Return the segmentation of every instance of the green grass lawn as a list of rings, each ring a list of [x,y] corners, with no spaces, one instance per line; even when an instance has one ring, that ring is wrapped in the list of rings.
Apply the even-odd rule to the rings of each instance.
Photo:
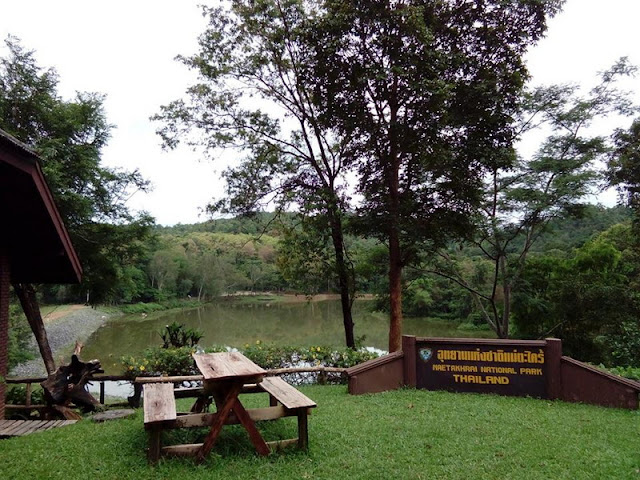
[[[225,427],[220,442],[206,463],[197,466],[191,459],[166,458],[156,467],[147,466],[144,450],[147,442],[140,410],[134,418],[100,424],[84,421],[72,426],[25,437],[0,441],[0,479],[173,479],[180,480],[203,479],[570,479],[640,479],[640,412],[530,399],[408,390],[361,396],[348,396],[345,387],[314,387],[300,389],[319,404],[309,419],[310,450],[307,454],[292,449],[263,458],[256,457],[241,427]],[[296,436],[295,420],[291,418],[260,426],[267,441]],[[197,441],[202,432],[193,430],[186,432],[171,432],[171,440],[180,443]],[[263,395],[242,396],[246,406],[267,402]]]

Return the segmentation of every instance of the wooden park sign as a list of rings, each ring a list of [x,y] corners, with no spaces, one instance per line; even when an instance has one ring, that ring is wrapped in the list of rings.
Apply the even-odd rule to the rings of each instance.
[[[446,338],[422,338],[404,335],[401,350],[363,363],[347,369],[350,394],[372,393],[395,389],[404,385],[431,390],[445,390],[456,392],[490,393],[515,396],[526,396],[586,403],[611,407],[635,409],[639,408],[640,383],[614,375],[574,359],[562,355],[562,341],[554,338],[532,341],[518,340]]]
[[[504,395],[547,397],[547,382],[546,341],[515,341],[471,339],[452,339],[430,338],[421,340],[416,343],[416,386],[420,388],[461,392],[494,393]]]

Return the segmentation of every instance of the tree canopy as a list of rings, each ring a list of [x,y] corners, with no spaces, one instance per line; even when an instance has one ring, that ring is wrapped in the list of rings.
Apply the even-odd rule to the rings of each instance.
[[[79,92],[74,100],[65,100],[57,93],[58,77],[54,68],[44,69],[37,64],[34,52],[23,48],[16,37],[8,37],[5,41],[8,51],[7,56],[0,58],[0,127],[33,148],[43,160],[42,168],[81,260],[84,272],[83,290],[91,292],[91,302],[108,301],[113,295],[122,276],[122,269],[134,258],[143,254],[139,240],[150,234],[151,218],[144,214],[137,216],[131,213],[126,202],[133,191],[147,188],[148,184],[137,171],[125,171],[108,168],[101,163],[101,151],[107,143],[113,126],[108,123],[103,106],[104,96],[96,93]]]
[[[228,168],[223,175],[227,183],[226,196],[210,208],[236,214],[254,213],[268,207],[281,211],[291,208],[312,219],[303,224],[321,235],[328,231],[333,251],[332,269],[339,282],[347,347],[355,347],[351,309],[354,296],[354,282],[344,241],[343,223],[347,202],[344,190],[347,159],[343,155],[345,140],[337,135],[331,125],[321,125],[312,97],[312,90],[302,73],[310,60],[306,38],[321,2],[262,0],[235,0],[219,7],[204,7],[203,11],[209,22],[207,29],[199,38],[200,51],[192,57],[178,57],[184,64],[198,72],[200,81],[187,90],[187,97],[164,106],[153,119],[164,122],[158,131],[166,147],[173,148],[180,142],[203,147],[211,157],[218,148],[239,149],[244,155],[239,163]]]
[[[359,212],[361,230],[386,242],[389,248],[389,264],[391,319],[389,349],[399,350],[402,330],[402,268],[416,259],[417,250],[430,245],[442,245],[450,237],[468,235],[473,226],[474,209],[480,203],[483,176],[489,166],[507,165],[512,161],[513,121],[527,73],[523,59],[526,49],[540,38],[546,29],[546,19],[557,12],[562,1],[464,2],[420,0],[402,1],[358,0],[347,2],[329,0],[323,4],[326,10],[311,33],[309,43],[314,52],[307,70],[308,82],[314,85],[313,99],[322,113],[321,119],[325,125],[335,126],[343,137],[351,139],[347,153],[359,172],[358,191],[364,196]]]

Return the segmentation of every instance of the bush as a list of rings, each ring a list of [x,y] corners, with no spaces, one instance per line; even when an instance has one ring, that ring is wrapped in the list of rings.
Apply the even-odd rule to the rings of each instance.
[[[615,334],[607,335],[604,338],[605,347],[609,350],[610,363],[614,365],[621,365],[635,367],[640,367],[640,326],[635,322],[629,321],[621,324]]]
[[[195,347],[170,348],[154,347],[145,350],[140,357],[126,356],[121,359],[124,369],[124,374],[130,378],[134,378],[140,376],[159,376],[164,375],[171,376],[194,375],[198,374],[191,354],[197,351]]]
[[[33,336],[32,332],[24,315],[19,305],[11,303],[9,311],[9,329],[8,352],[8,365],[10,369],[19,364],[27,361],[35,357],[30,343]]]
[[[26,386],[22,385],[10,385],[7,391],[6,396],[6,404],[15,405],[24,405],[26,402]],[[40,403],[40,405],[45,403],[44,394],[42,388],[37,387],[32,390],[31,399],[31,403],[35,405]]]
[[[166,325],[165,329],[160,335],[163,341],[163,348],[167,349],[170,348],[195,347],[204,335],[202,331],[195,329],[185,328],[185,326],[175,321],[169,325]]]
[[[343,368],[347,368],[371,359],[376,358],[378,354],[362,349],[354,350],[348,348],[336,349],[332,347],[322,346],[302,347],[267,345],[258,340],[254,345],[246,344],[243,353],[254,362],[265,369],[276,369],[309,366],[319,366]],[[329,383],[343,383],[342,375],[332,373],[322,377],[317,373],[298,373],[286,374],[282,377],[290,383],[297,384],[327,381]]]
[[[612,373],[635,381],[640,381],[640,367],[611,367],[607,368],[600,364],[599,367]]]
[[[174,299],[159,303],[153,302],[145,303],[141,302],[136,304],[124,305],[120,307],[121,311],[126,314],[139,314],[146,313],[144,314],[178,308],[194,308],[202,304],[196,300],[180,300]]]

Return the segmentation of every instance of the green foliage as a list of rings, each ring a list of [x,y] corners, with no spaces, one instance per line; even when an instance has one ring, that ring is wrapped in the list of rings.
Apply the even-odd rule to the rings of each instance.
[[[156,347],[145,350],[140,357],[125,356],[120,359],[123,366],[124,374],[132,378],[140,376],[158,376],[165,375],[169,376],[192,375],[198,375],[192,356],[196,351],[196,347],[167,348]]]
[[[480,211],[479,228],[474,240],[467,245],[472,252],[479,251],[492,265],[492,280],[483,285],[456,269],[455,264],[461,253],[451,248],[440,257],[448,259],[449,266],[440,272],[469,289],[489,324],[499,337],[508,338],[511,319],[512,294],[529,254],[537,242],[557,218],[582,216],[587,209],[582,205],[594,191],[601,176],[601,165],[612,148],[606,137],[595,135],[589,128],[595,121],[614,115],[630,115],[636,111],[629,94],[619,89],[616,83],[622,78],[631,76],[637,71],[624,57],[606,71],[601,73],[600,82],[585,95],[577,85],[565,85],[542,87],[527,91],[522,98],[516,129],[522,134],[541,128],[549,128],[550,134],[540,145],[536,153],[529,158],[520,158],[509,164],[494,163],[485,179],[483,207]],[[559,248],[566,249],[567,245],[559,244]]]
[[[334,277],[341,293],[347,346],[354,347],[351,307],[354,296],[353,270],[349,267],[343,224],[349,200],[343,189],[350,159],[346,154],[349,138],[338,135],[332,125],[321,125],[314,104],[315,81],[304,74],[313,48],[306,43],[315,27],[313,20],[322,10],[322,2],[288,2],[235,0],[216,7],[202,7],[208,22],[207,29],[199,38],[200,52],[190,57],[180,57],[181,61],[198,73],[199,83],[187,90],[188,99],[175,101],[163,107],[153,119],[163,121],[159,132],[166,147],[173,148],[180,142],[203,146],[210,151],[217,147],[242,148],[245,155],[239,165],[227,169],[223,174],[226,181],[227,196],[209,207],[210,211],[248,215],[263,211],[268,206],[273,206],[277,214],[293,207],[307,220],[305,229],[319,235],[318,241],[288,242],[285,248],[291,253],[304,242],[306,247],[283,263],[283,274],[307,291],[314,282],[309,282],[302,273],[310,265],[317,274],[320,264],[331,256],[332,269],[324,269],[323,277]],[[250,264],[246,266],[251,290],[255,289],[257,281],[271,274],[261,269],[261,264]]]
[[[615,326],[615,331],[605,336],[602,340],[609,352],[608,356],[611,364],[622,366],[633,366],[640,370],[640,321],[635,319],[627,321]]]
[[[628,130],[618,129],[615,134],[615,148],[610,156],[608,166],[608,177],[609,183],[617,188],[620,192],[625,194],[626,199],[625,203],[633,209],[635,214],[635,226],[638,230],[640,219],[640,119],[636,119],[632,124]]]
[[[166,349],[173,348],[171,349],[186,347],[195,347],[202,338],[204,336],[202,332],[196,329],[186,328],[181,324],[174,322],[166,326],[164,331],[159,333],[164,343],[163,344],[162,348]]]
[[[181,308],[194,308],[201,304],[194,300],[185,300],[173,299],[171,300],[167,300],[161,303],[156,303],[152,302],[146,303],[139,303],[127,305],[123,305],[119,307],[119,310],[126,314],[139,314],[146,313],[144,314],[172,309]]]
[[[540,338],[553,335],[563,339],[564,352],[581,360],[612,365],[640,366],[638,352],[640,336],[638,321],[640,317],[640,298],[635,287],[640,266],[637,254],[629,246],[633,244],[631,237],[631,228],[628,224],[613,227],[586,244],[567,258],[552,256],[532,257],[527,263],[517,286],[517,292],[514,296],[514,320],[518,335],[527,338]]]
[[[356,350],[349,348],[337,349],[333,347],[323,346],[299,347],[272,345],[263,344],[260,340],[252,345],[246,344],[243,353],[255,363],[266,369],[277,369],[304,366],[318,366],[347,368],[371,359],[376,358],[378,354],[362,349]],[[345,379],[339,375],[330,374],[325,377],[321,377],[317,374],[301,373],[295,373],[282,376],[290,383],[299,384],[304,383],[328,381],[332,383],[341,383]]]
[[[26,401],[26,386],[22,385],[10,385],[6,394],[6,403],[12,405],[24,405]],[[41,387],[37,386],[31,391],[31,403],[35,405],[41,405],[45,404],[44,392]]]
[[[8,352],[8,362],[9,370],[15,366],[35,357],[31,347],[31,340],[33,336],[32,332],[24,315],[21,308],[18,304],[11,303],[9,306],[9,329]]]
[[[629,366],[625,367],[606,367],[603,365],[599,365],[599,367],[604,369],[614,374],[636,381],[640,381],[640,367],[633,367]]]
[[[0,58],[0,127],[33,148],[43,159],[42,168],[83,265],[82,299],[89,290],[91,303],[120,300],[119,295],[132,296],[132,285],[126,269],[139,263],[144,257],[152,219],[145,214],[135,216],[129,212],[126,201],[134,191],[147,189],[147,183],[137,171],[130,172],[108,168],[101,164],[101,150],[107,143],[112,126],[107,121],[103,106],[104,96],[94,93],[78,92],[73,100],[62,99],[58,93],[58,76],[54,69],[43,69],[37,64],[33,52],[24,49],[16,38],[9,36],[5,41],[8,56]]]

